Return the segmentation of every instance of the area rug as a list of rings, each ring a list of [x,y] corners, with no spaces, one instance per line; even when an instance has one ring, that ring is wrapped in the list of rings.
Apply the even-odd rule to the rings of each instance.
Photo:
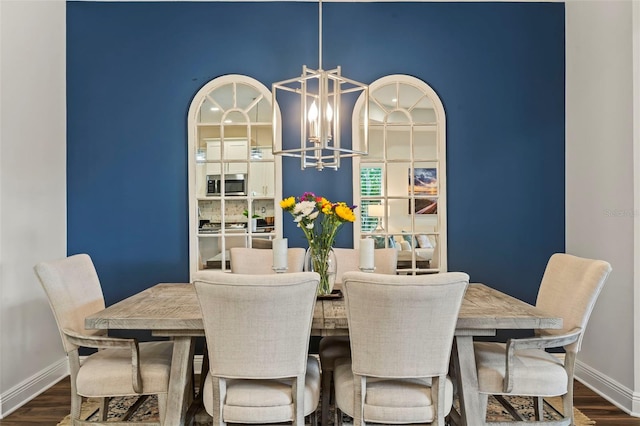
[[[158,416],[157,401],[156,397],[150,397],[145,403],[141,405],[135,413],[132,419],[134,421],[150,421],[157,420]],[[110,408],[108,418],[114,421],[125,413],[130,405],[135,401],[135,397],[127,397],[123,398],[114,398],[110,403]],[[492,421],[512,421],[513,419],[494,398],[490,396],[487,413],[487,420]],[[523,416],[530,419],[533,417],[533,409],[530,398],[518,397],[507,397]],[[83,404],[82,411],[83,418],[90,420],[97,420],[96,413],[99,405],[97,400],[90,399]],[[595,421],[590,419],[574,407],[575,426],[582,426],[595,425]],[[196,415],[194,426],[202,426],[211,424],[211,417],[202,409]],[[556,419],[560,417],[551,409],[547,408],[545,403],[545,418],[550,419]],[[562,406],[560,398],[549,398],[548,402],[552,405],[558,408]],[[58,424],[58,426],[70,426],[69,415]],[[344,425],[347,426],[351,424],[345,418]]]

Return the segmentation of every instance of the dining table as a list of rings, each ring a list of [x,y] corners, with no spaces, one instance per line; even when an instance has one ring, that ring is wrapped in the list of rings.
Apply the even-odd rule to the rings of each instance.
[[[192,378],[195,339],[204,335],[202,315],[194,285],[187,283],[159,283],[85,318],[85,328],[91,329],[150,330],[153,336],[169,337],[173,342],[173,355],[170,374],[166,413],[163,424],[169,426],[189,425],[189,409],[193,401]],[[547,313],[534,306],[484,284],[473,283],[468,286],[458,317],[451,358],[459,401],[459,411],[452,408],[451,419],[456,425],[475,426],[484,424],[485,415],[481,407],[473,343],[474,336],[496,336],[497,330],[556,329],[562,328],[562,319]],[[315,306],[311,336],[349,335],[345,302],[343,297],[318,298]]]

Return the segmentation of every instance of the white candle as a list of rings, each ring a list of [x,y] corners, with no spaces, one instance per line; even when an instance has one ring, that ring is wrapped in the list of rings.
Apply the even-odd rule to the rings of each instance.
[[[307,116],[309,123],[309,134],[306,136],[310,139],[315,139],[319,136],[317,131],[318,121],[318,108],[314,100],[308,112]]]
[[[273,240],[273,269],[277,271],[285,271],[288,266],[287,258],[288,248],[288,242],[287,238],[278,238]]]
[[[364,271],[366,270],[370,271],[374,269],[374,240],[371,238],[365,238],[360,240],[360,269]]]

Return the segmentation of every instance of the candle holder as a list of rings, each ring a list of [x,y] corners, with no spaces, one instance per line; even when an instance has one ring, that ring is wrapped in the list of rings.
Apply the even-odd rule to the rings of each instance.
[[[367,268],[361,267],[359,268],[361,272],[369,273],[373,273],[375,271],[375,267],[371,268]]]
[[[277,273],[285,273],[288,269],[287,253],[288,253],[288,238],[275,238],[272,243],[272,251],[273,255],[272,266],[273,271]]]

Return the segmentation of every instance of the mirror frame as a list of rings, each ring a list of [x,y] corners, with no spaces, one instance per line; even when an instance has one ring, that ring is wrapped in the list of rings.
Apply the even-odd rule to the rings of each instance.
[[[188,144],[188,168],[189,250],[190,278],[198,269],[199,242],[198,233],[198,206],[196,166],[196,158],[198,146],[198,116],[200,109],[208,94],[220,87],[231,84],[243,84],[251,87],[258,91],[267,101],[272,102],[272,92],[259,81],[249,76],[237,74],[229,74],[212,79],[198,90],[191,101],[187,118]],[[282,238],[282,209],[278,206],[282,196],[282,161],[281,156],[274,156],[275,183],[274,194],[274,226],[275,238]],[[275,109],[277,127],[276,132],[268,132],[281,140],[281,117],[279,108]]]
[[[369,85],[369,103],[375,96],[376,90],[386,86],[403,84],[415,87],[422,94],[428,97],[433,106],[436,119],[436,136],[438,180],[438,194],[437,227],[436,232],[438,236],[436,247],[438,258],[437,272],[444,272],[448,271],[447,252],[447,205],[446,182],[446,117],[443,103],[433,88],[423,81],[415,77],[401,74],[395,74],[382,77]],[[352,179],[353,185],[353,195],[354,205],[362,206],[361,197],[360,166],[362,162],[367,162],[365,157],[353,157]],[[364,96],[360,96],[354,108],[352,119],[352,135],[354,143],[360,140],[361,117],[364,104]],[[358,249],[361,236],[361,215],[356,215],[356,221],[353,227],[353,245]],[[410,212],[413,235],[417,234],[415,230],[415,213]],[[382,200],[390,199],[388,192],[383,190]],[[389,162],[383,154],[382,163],[386,166]],[[386,188],[387,180],[384,175],[382,186]],[[406,161],[413,163],[415,159],[411,158]],[[372,126],[369,122],[370,135]],[[410,194],[410,200],[415,199]],[[413,275],[418,271],[412,270]],[[413,158],[413,144],[411,150]],[[369,148],[371,151],[371,138]],[[415,253],[415,248],[411,250]]]

